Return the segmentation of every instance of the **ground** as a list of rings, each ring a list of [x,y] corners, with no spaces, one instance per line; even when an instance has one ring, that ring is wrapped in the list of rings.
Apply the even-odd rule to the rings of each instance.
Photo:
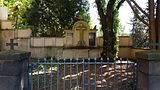
[[[136,69],[133,64],[116,64],[116,66],[113,62],[113,64],[107,64],[91,65],[85,64],[84,67],[84,71],[83,69],[83,65],[78,65],[78,73],[76,73],[77,67],[77,65],[69,65],[71,64],[65,65],[59,65],[59,69],[58,70],[58,65],[51,66],[51,65],[45,67],[49,68],[47,73],[45,74],[41,73],[39,76],[40,77],[39,80],[37,79],[39,75],[35,74],[34,77],[34,81],[33,90],[37,90],[38,88],[38,81],[39,81],[40,81],[39,86],[40,90],[44,90],[44,87],[48,88],[45,90],[50,90],[52,87],[52,90],[74,90],[78,87],[79,90],[83,90],[83,86],[84,88],[84,90],[95,90],[96,87],[96,90],[113,90],[113,88],[116,88],[118,90],[122,89],[123,90],[127,89],[128,90],[134,90],[134,85],[132,85],[135,80],[135,74],[136,76],[135,69]],[[42,72],[44,71],[44,67],[42,64],[42,68],[43,66]],[[78,85],[77,85],[76,81],[78,80]],[[50,67],[55,67],[51,69]],[[94,69],[96,66],[96,72],[95,69]],[[46,81],[44,80],[46,77]],[[83,70],[84,72],[84,73],[82,72]],[[113,68],[116,67],[115,69]],[[65,70],[66,72],[63,71]],[[58,86],[57,84],[58,81]],[[69,88],[71,87],[72,89]],[[84,80],[83,78],[84,76]],[[77,78],[78,76],[78,79]],[[96,77],[96,80],[95,79]],[[96,82],[96,85],[95,83]]]

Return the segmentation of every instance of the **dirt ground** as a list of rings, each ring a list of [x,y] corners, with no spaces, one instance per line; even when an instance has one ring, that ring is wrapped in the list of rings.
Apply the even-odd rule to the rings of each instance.
[[[118,64],[115,66],[112,64],[110,65],[96,65],[96,72],[95,69],[95,65],[84,65],[84,74],[82,71],[83,67],[82,65],[78,65],[78,74],[77,71],[77,66],[75,65],[59,65],[59,69],[57,68],[58,71],[52,71],[50,69],[49,73],[45,74],[41,74],[40,77],[39,82],[40,80],[39,86],[40,90],[77,90],[78,87],[78,90],[114,90],[112,89],[116,88],[116,90],[136,90],[133,88],[135,88],[133,84],[135,83],[135,76],[133,75],[136,75],[135,69],[133,65],[128,65]],[[37,75],[35,75],[34,80],[33,90],[38,90],[38,84]],[[64,68],[66,67],[65,71],[67,71],[64,74]],[[76,81],[78,80],[78,85],[77,85]],[[46,81],[43,79],[46,78]],[[43,88],[46,87],[46,89]],[[57,84],[58,81],[58,86]],[[113,67],[117,67],[115,68]],[[83,78],[84,76],[84,80]],[[78,79],[77,78],[78,76]]]

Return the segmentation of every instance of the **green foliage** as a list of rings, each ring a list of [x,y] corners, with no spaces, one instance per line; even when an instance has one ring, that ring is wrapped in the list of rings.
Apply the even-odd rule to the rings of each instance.
[[[18,28],[31,27],[34,36],[44,36],[49,37],[47,36],[52,36],[56,37],[63,36],[64,32],[64,28],[65,29],[71,28],[71,25],[78,19],[76,18],[80,13],[80,11],[83,15],[84,19],[88,22],[90,21],[90,18],[88,13],[89,7],[88,1],[86,0],[46,0],[5,0],[3,4],[9,8],[9,19],[14,21],[15,23],[15,28]]]
[[[147,26],[143,23],[134,15],[134,16],[131,20],[132,23],[131,24],[132,26],[131,33],[133,45],[134,48],[148,48],[149,46],[149,30],[148,26]],[[144,19],[146,19],[146,17],[144,15],[140,16]],[[139,14],[140,14],[138,11],[136,12]]]
[[[27,12],[27,8],[30,7],[30,2],[29,4],[30,0],[5,0],[4,2],[4,6],[7,6],[9,10],[9,19],[14,21],[15,23],[15,28],[23,28],[29,25],[27,23],[27,17],[26,19],[27,15],[26,16]]]
[[[119,33],[121,29],[121,23],[119,17],[119,12],[117,11],[115,11],[114,16],[113,30],[113,32],[114,34],[116,38],[117,39],[113,42],[115,42],[115,46],[113,47],[115,47],[115,51],[114,51],[116,54],[116,58],[118,56],[119,46],[118,40],[119,38]]]
[[[3,6],[4,4],[3,5],[4,1],[5,0],[0,0],[0,6]]]
[[[64,32],[63,33],[64,29],[67,29],[71,27],[71,26],[77,19],[76,17],[80,14],[80,10],[83,14],[86,20],[89,16],[90,15],[86,12],[89,10],[89,6],[87,1],[75,0],[33,0],[31,3],[31,8],[28,9],[28,22],[30,26],[32,26],[34,36],[51,36],[58,37],[63,36]]]

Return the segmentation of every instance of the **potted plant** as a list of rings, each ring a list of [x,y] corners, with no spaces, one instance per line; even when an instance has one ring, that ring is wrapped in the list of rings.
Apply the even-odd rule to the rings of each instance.
[[[4,6],[4,0],[0,0],[0,20],[7,20],[8,18],[8,8]]]

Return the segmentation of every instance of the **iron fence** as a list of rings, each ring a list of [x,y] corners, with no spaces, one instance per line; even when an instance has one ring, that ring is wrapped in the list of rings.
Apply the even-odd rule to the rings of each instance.
[[[59,58],[55,59],[56,58],[51,58],[49,59],[39,60],[36,62],[32,62],[30,65],[30,74],[29,72],[30,78],[30,86],[31,90],[136,90],[136,81],[137,81],[136,77],[136,73],[137,65],[135,62],[131,61],[128,59],[115,59],[117,58],[112,59],[106,58],[108,59],[96,59],[98,58],[92,59],[68,59],[62,58],[64,59]]]

